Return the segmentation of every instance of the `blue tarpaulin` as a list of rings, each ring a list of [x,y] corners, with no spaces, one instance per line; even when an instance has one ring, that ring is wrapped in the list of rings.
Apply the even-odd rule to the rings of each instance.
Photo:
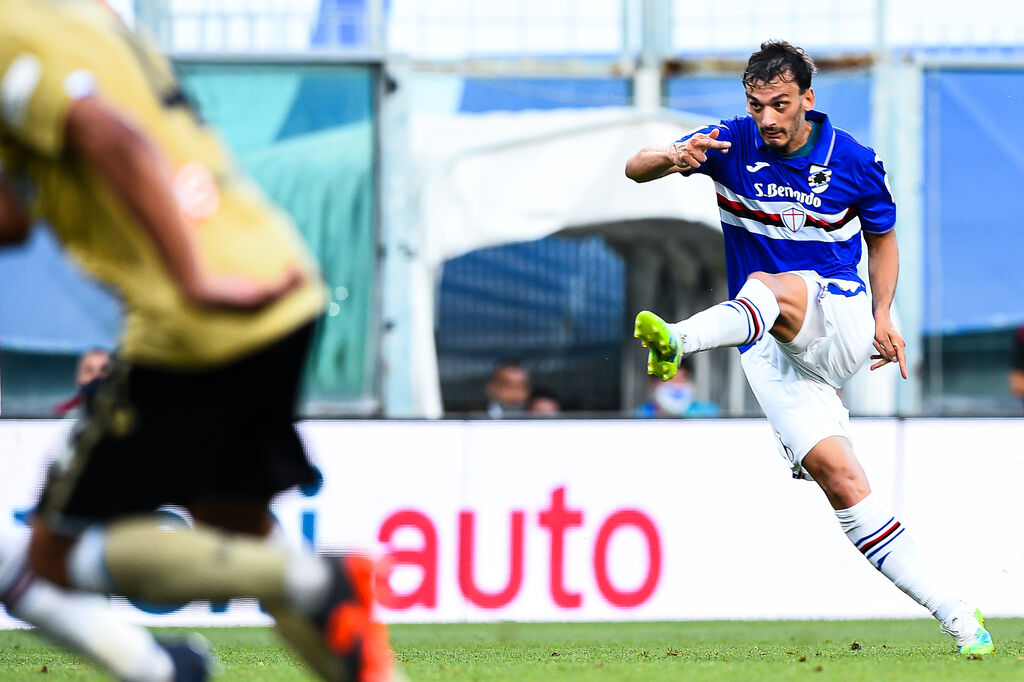
[[[94,347],[112,348],[118,330],[120,306],[116,298],[75,270],[62,254],[58,242],[45,225],[39,224],[25,245],[0,250],[0,348],[7,350],[76,354]]]
[[[924,332],[948,333],[1014,326],[1024,322],[1024,270],[1021,266],[1024,252],[1024,207],[1016,201],[1021,197],[1024,168],[1024,72],[933,69],[925,74],[925,231],[925,297]]]

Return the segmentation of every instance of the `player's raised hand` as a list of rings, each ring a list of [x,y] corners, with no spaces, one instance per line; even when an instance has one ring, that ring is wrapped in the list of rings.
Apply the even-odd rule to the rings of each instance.
[[[709,133],[696,133],[683,141],[677,142],[672,145],[669,152],[670,158],[676,166],[685,169],[694,169],[698,168],[707,161],[707,150],[716,148],[726,154],[731,146],[731,142],[717,140],[721,131],[717,128],[713,128]]]
[[[876,353],[871,355],[871,359],[878,361],[871,365],[870,369],[874,370],[893,362],[898,362],[902,379],[908,379],[906,366],[905,341],[897,330],[891,320],[887,317],[876,317],[876,331],[873,343]]]
[[[726,153],[731,146],[731,142],[718,139],[720,128],[713,128],[709,133],[696,133],[683,141],[677,142],[667,147],[663,146],[647,147],[643,148],[627,161],[625,171],[626,176],[636,182],[641,183],[662,178],[668,175],[698,168],[707,161],[707,150],[716,149]]]

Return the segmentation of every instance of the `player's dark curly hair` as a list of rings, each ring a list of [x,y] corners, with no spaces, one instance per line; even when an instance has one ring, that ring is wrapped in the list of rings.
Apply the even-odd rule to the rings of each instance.
[[[779,79],[784,82],[795,81],[801,93],[805,92],[811,85],[812,76],[817,71],[812,58],[802,49],[782,40],[771,40],[762,43],[759,50],[751,55],[742,78],[743,86],[748,89]]]

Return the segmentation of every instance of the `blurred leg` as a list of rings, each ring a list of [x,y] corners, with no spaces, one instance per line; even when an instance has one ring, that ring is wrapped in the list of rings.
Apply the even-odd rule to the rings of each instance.
[[[0,596],[11,615],[36,626],[41,634],[96,662],[120,679],[141,682],[165,682],[173,679],[174,666],[170,657],[146,629],[126,623],[112,612],[106,598],[95,595],[64,591],[33,573],[28,566],[27,541],[3,533],[0,537]]]

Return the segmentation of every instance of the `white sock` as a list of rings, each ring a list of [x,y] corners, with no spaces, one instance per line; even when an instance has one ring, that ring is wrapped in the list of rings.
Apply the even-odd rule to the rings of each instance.
[[[716,305],[672,326],[682,341],[684,353],[688,354],[713,348],[729,346],[743,346],[755,343],[773,326],[780,313],[780,307],[774,295],[767,285],[756,279],[749,279],[738,292],[736,298]]]
[[[870,563],[905,593],[924,607],[940,622],[944,622],[958,605],[958,600],[941,588],[918,553],[915,545],[903,526],[892,513],[886,510],[870,495],[850,508],[835,511],[844,532]]]
[[[36,626],[41,633],[102,665],[119,679],[135,682],[169,682],[174,679],[174,665],[169,655],[145,628],[126,623],[113,613],[106,598],[91,594],[66,592],[37,577],[14,605],[9,605],[11,614]]]
[[[320,558],[310,553],[293,553],[286,570],[285,577],[285,591],[288,596],[290,605],[304,613],[311,613],[321,605],[331,586],[331,573],[326,563]]]
[[[25,553],[27,541],[0,535],[0,598],[5,604],[10,614],[37,627],[40,633],[103,666],[118,678],[130,682],[170,682],[174,676],[174,665],[170,657],[146,629],[123,622],[111,610],[106,598],[63,590],[36,575],[28,569]]]
[[[19,582],[23,580],[26,573],[27,563],[27,552],[29,541],[28,537],[0,531],[0,601],[6,602],[7,595],[14,594],[19,587]]]
[[[81,534],[68,553],[67,567],[68,582],[73,588],[103,594],[111,594],[116,590],[107,568],[105,556],[106,534],[104,525],[93,525]]]

